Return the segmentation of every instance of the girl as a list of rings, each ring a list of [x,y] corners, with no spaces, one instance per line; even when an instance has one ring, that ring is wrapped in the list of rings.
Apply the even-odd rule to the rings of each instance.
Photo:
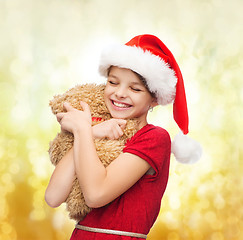
[[[62,130],[71,132],[74,136],[74,146],[57,165],[50,180],[45,196],[46,202],[52,207],[56,207],[65,201],[70,192],[73,180],[77,176],[87,205],[93,209],[84,219],[77,224],[70,239],[95,240],[144,239],[158,216],[162,197],[166,188],[168,178],[171,149],[171,143],[169,135],[166,130],[147,123],[147,115],[149,110],[159,104],[164,105],[174,101],[174,118],[184,134],[188,134],[188,115],[183,80],[178,66],[173,56],[161,40],[152,35],[141,35],[135,37],[123,46],[111,46],[103,51],[99,69],[101,74],[108,77],[104,95],[105,103],[113,119],[99,124],[92,128],[89,106],[84,102],[80,102],[83,111],[76,110],[67,103],[63,104],[68,112],[56,114]],[[123,135],[123,130],[128,118],[137,118],[139,122],[139,130],[127,143],[120,155],[106,169],[101,163],[96,152],[93,139],[107,137],[111,139],[116,139]]]

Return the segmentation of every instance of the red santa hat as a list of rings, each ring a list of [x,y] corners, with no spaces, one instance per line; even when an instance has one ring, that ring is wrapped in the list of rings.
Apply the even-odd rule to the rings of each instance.
[[[99,70],[102,76],[107,76],[109,67],[112,66],[116,66],[130,69],[144,77],[151,92],[155,93],[158,103],[162,105],[165,105],[173,102],[173,113],[174,119],[183,133],[177,135],[172,143],[172,151],[179,162],[186,163],[192,163],[198,160],[201,156],[202,150],[199,144],[195,141],[187,137],[189,120],[188,119],[188,111],[183,79],[180,69],[173,55],[161,40],[155,36],[146,34],[137,36],[132,39],[124,45],[113,45],[104,49],[101,55]]]

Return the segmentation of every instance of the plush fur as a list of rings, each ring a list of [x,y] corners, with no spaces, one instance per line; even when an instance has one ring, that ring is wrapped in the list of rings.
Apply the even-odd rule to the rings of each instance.
[[[84,101],[88,103],[90,107],[92,117],[101,118],[105,120],[112,118],[106,107],[103,98],[105,85],[88,84],[77,86],[60,95],[57,95],[49,102],[53,113],[56,114],[60,112],[64,112],[63,105],[65,101],[70,103],[75,108],[81,110],[80,101]],[[138,131],[138,123],[136,119],[132,119],[127,121],[123,136],[116,140],[103,139],[99,139],[94,140],[98,156],[105,167],[109,165],[122,151],[127,140],[133,136]],[[66,201],[67,210],[68,210],[70,218],[78,221],[84,218],[91,210],[86,204],[81,190],[77,178],[76,178],[73,183],[72,189]],[[74,139],[73,134],[66,132],[59,132],[54,140],[50,142],[49,153],[51,162],[55,165],[59,162],[68,151],[72,148]],[[92,121],[93,125],[101,123],[99,121]]]
[[[202,148],[200,144],[196,141],[194,139],[190,138],[186,135],[185,135],[181,132],[179,132],[175,137],[173,141],[171,146],[171,150],[175,157],[178,162],[187,164],[191,164],[196,162],[201,158],[202,152]]]

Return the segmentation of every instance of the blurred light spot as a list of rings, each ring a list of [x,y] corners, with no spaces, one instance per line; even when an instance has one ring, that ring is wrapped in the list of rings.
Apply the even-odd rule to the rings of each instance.
[[[3,156],[5,151],[3,148],[3,147],[0,146],[0,160]]]
[[[30,219],[34,221],[40,221],[44,219],[45,219],[46,215],[44,211],[41,209],[37,209],[33,210],[30,214]]]
[[[40,184],[39,182],[38,186],[35,187],[39,190],[35,191],[33,198],[33,207],[36,209],[40,209],[40,210],[42,209],[43,210],[44,201],[45,187],[40,185]]]
[[[1,108],[0,110],[4,112],[4,114],[9,112],[11,105],[12,104],[14,103],[14,99],[15,98],[11,97],[15,95],[15,86],[14,86],[8,82],[2,82],[2,80],[1,78],[0,85],[0,93],[1,99],[5,100],[5,101],[4,104],[1,104]],[[7,102],[6,100],[7,98],[8,100]]]
[[[167,237],[167,240],[179,240],[180,238],[181,237],[177,234],[179,233],[174,232],[170,232]]]
[[[225,106],[221,105],[216,106],[218,107],[214,107],[214,109],[211,113],[210,120],[210,122],[209,122],[212,129],[217,130],[215,129],[220,129],[222,126],[223,121],[225,113]]]
[[[238,239],[236,240],[241,239],[239,240],[243,239],[239,237],[242,236],[242,223],[241,225],[239,224],[237,225],[231,225],[225,229],[226,234],[230,237],[226,240],[231,239]]]
[[[2,175],[1,179],[3,183],[8,184],[12,181],[11,175],[8,173],[6,173]]]
[[[5,219],[7,216],[9,211],[9,207],[8,204],[7,204],[5,199],[0,199],[0,219]],[[1,196],[3,195],[2,191],[1,193],[0,191]]]
[[[14,240],[17,238],[12,238],[12,236],[4,234],[1,234],[0,232],[0,239],[9,240]]]
[[[47,163],[48,165],[50,164],[49,161],[46,161],[47,157],[46,155],[40,156],[39,156],[34,153],[34,155],[37,155],[33,157],[31,153],[30,163],[31,162],[33,166],[33,170],[36,175],[42,178],[47,177],[47,173],[46,168],[47,170]]]
[[[7,155],[8,157],[13,159],[14,158],[17,156],[17,149],[13,147],[11,148],[13,149],[9,149],[7,152]]]
[[[162,220],[164,223],[165,224],[166,224],[169,229],[176,229],[178,228],[178,224],[177,220],[178,220],[174,214],[173,216],[173,213],[168,211],[162,214]]]
[[[15,58],[17,59],[13,60],[10,66],[10,70],[11,72],[19,77],[21,77],[26,74],[26,71],[23,65],[23,62],[19,59]]]
[[[189,83],[191,84],[187,86],[187,92],[190,93],[186,96],[188,96],[187,99],[188,97],[188,102],[190,102],[190,104],[197,104],[199,102],[200,98],[200,92],[198,88],[199,88],[198,84],[195,82],[191,83]]]
[[[241,102],[243,103],[243,88],[241,88],[240,95]]]
[[[11,225],[9,223],[5,222],[4,222],[2,223],[1,224],[1,229],[4,234],[10,234],[13,229]]]
[[[15,139],[11,139],[7,142],[9,143],[7,144],[9,148],[16,148],[18,145],[18,141]]]
[[[38,148],[39,144],[37,139],[33,138],[29,138],[26,143],[26,147],[30,150],[36,150]]]
[[[174,193],[175,194],[171,194],[169,197],[169,203],[171,208],[174,209],[179,209],[181,205],[180,200],[178,195]]]
[[[222,233],[220,232],[215,232],[211,234],[211,236],[210,240],[224,240],[225,239]]]
[[[212,229],[217,230],[223,229],[222,228],[222,222],[219,221],[217,217],[215,212],[211,211],[209,211],[204,215],[206,216],[204,216],[206,220],[210,225]]]
[[[210,211],[206,212],[206,214],[204,216],[207,222],[212,223],[216,221],[216,215],[213,211]]]
[[[201,215],[199,212],[193,212],[190,216],[188,223],[188,224],[190,227],[190,228],[194,229],[198,228],[198,223],[199,223],[202,216]]]
[[[28,180],[28,184],[34,188],[36,188],[38,185],[39,184],[39,180],[37,179],[35,175],[33,175],[29,177]]]
[[[14,192],[15,188],[15,184],[12,182],[8,184],[7,187],[7,192],[10,192],[8,193],[13,192]]]
[[[30,117],[31,113],[30,109],[27,103],[28,102],[21,104],[20,102],[16,104],[15,107],[12,108],[11,114],[12,118],[15,122],[19,124],[22,123],[22,122]]]
[[[18,173],[20,169],[19,164],[15,163],[12,163],[9,168],[10,173],[15,174],[17,174]]]
[[[214,199],[214,204],[215,208],[219,209],[223,209],[225,206],[225,201],[223,197],[219,194],[217,194]]]
[[[64,214],[60,211],[57,210],[53,216],[52,223],[54,228],[57,229],[61,229],[65,223],[65,219]]]
[[[203,199],[200,201],[200,205],[202,209],[208,209],[210,205],[210,203],[207,199]]]
[[[227,223],[230,225],[236,225],[238,223],[239,219],[235,216],[229,216],[227,220]]]

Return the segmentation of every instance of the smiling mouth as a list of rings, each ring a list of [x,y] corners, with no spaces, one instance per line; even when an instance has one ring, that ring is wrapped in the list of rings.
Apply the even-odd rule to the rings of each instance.
[[[119,102],[112,100],[111,99],[112,104],[116,107],[121,108],[125,108],[123,109],[127,108],[126,109],[131,107],[132,105],[124,103]]]

